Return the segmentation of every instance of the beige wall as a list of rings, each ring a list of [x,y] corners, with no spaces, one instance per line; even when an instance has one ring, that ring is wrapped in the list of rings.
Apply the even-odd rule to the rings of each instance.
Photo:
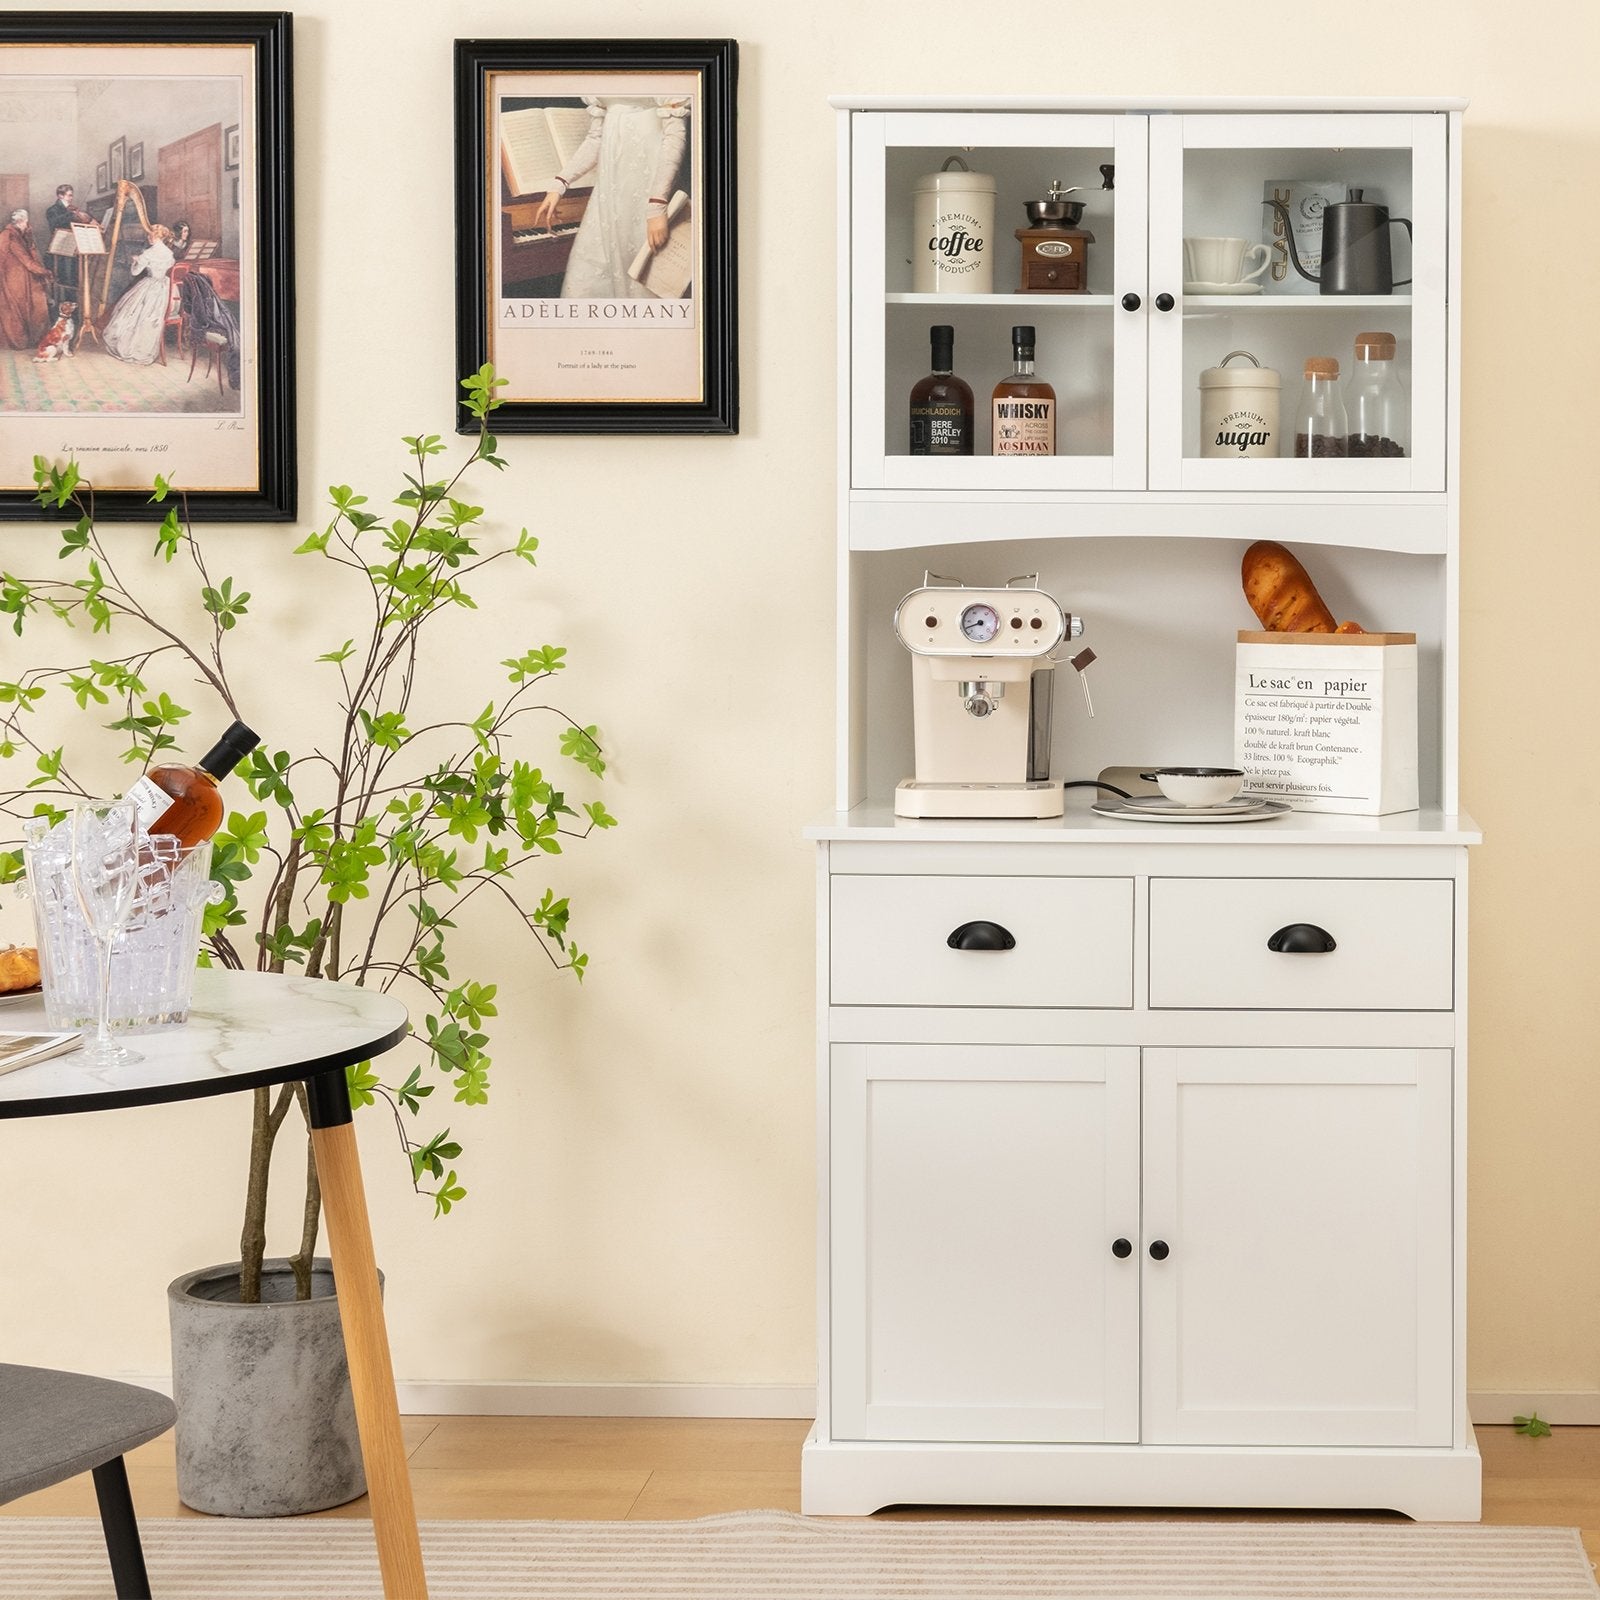
[[[744,429],[738,439],[504,441],[511,472],[484,490],[506,522],[527,522],[546,542],[530,594],[486,607],[479,624],[571,647],[566,699],[600,724],[616,759],[606,798],[624,825],[552,871],[574,897],[594,968],[582,992],[525,956],[497,969],[505,995],[493,1104],[463,1117],[470,1200],[443,1223],[411,1198],[382,1119],[365,1117],[361,1137],[402,1378],[804,1384],[813,1379],[812,863],[798,829],[830,800],[833,599],[834,131],[829,92],[1469,95],[1465,285],[1464,796],[1489,838],[1474,859],[1471,1380],[1474,1389],[1600,1389],[1595,936],[1597,762],[1590,631],[1599,584],[1594,307],[1600,11],[1579,0],[1508,8],[1483,0],[1220,9],[1168,0],[1110,7],[1014,4],[608,5],[321,0],[296,11],[302,530],[319,518],[320,485],[344,480],[384,492],[402,433],[448,427],[453,351],[450,39],[554,33],[739,37]],[[4,1356],[141,1373],[166,1366],[163,1284],[178,1271],[232,1255],[247,1105],[236,1101],[0,1127]],[[288,529],[218,530],[258,603],[256,712],[269,734],[314,713],[313,679],[284,669],[351,632],[325,593],[297,594]],[[5,528],[5,564],[54,559],[51,540]],[[728,622],[663,647],[661,620],[689,615]],[[775,590],[789,595],[774,633],[757,626],[756,607]],[[501,958],[496,928],[476,948],[485,971]]]

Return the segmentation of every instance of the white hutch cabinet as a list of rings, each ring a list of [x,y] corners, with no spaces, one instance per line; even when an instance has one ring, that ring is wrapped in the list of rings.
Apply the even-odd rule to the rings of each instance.
[[[1458,377],[1461,102],[841,101],[838,800],[817,826],[819,926],[819,1418],[803,1452],[803,1509],[861,1514],[891,1503],[1392,1507],[1422,1518],[1476,1518],[1481,1471],[1464,1398],[1466,855],[1479,836],[1457,797]],[[890,631],[894,606],[930,570],[976,586],[1030,572],[1087,625],[1096,717],[1065,682],[1055,707],[1053,777],[1088,780],[1107,767],[1231,760],[1235,632],[1255,625],[1238,585],[1242,549],[1263,536],[1295,548],[1338,616],[1418,634],[1421,810],[1378,818],[1303,814],[1230,827],[1125,823],[1090,812],[1091,791],[1069,791],[1065,817],[1045,822],[900,820],[891,811],[893,785],[912,771],[910,662]],[[1287,426],[1307,355],[1350,357],[1357,332],[1393,332],[1412,411],[1406,455],[1342,460],[1210,460],[1200,454],[1198,374],[1240,348],[1281,373]],[[1412,248],[1397,230],[1395,293],[1342,298],[1279,282],[1256,296],[1184,292],[1183,238],[1262,235],[1264,187],[1327,182],[1359,186],[1412,223]],[[952,153],[997,179],[994,290],[984,295],[911,292],[912,188]],[[1093,188],[1111,164],[1115,187],[1088,193],[1088,293],[1017,294],[1022,206],[1058,181]],[[1038,370],[1059,395],[1058,454],[1041,460],[991,456],[984,407],[1018,322],[1037,327]],[[954,325],[956,369],[978,398],[977,454],[964,459],[909,455],[906,395],[927,369],[930,324]],[[951,949],[950,932],[976,919],[1003,925],[1012,949]],[[1293,923],[1328,932],[1332,951],[1277,952],[1267,940]]]

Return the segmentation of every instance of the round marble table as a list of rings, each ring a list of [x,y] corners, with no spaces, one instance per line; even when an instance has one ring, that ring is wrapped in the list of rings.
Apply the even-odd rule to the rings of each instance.
[[[407,1012],[401,1001],[377,991],[290,975],[203,969],[197,972],[189,1022],[127,1037],[126,1044],[143,1059],[119,1068],[97,1069],[88,1066],[81,1052],[68,1053],[0,1076],[0,1117],[47,1115],[139,1105],[231,1092],[295,1080],[312,1080],[395,1047],[408,1032]],[[43,1000],[36,996],[0,1007],[0,1031],[47,1030]]]
[[[385,1596],[390,1600],[427,1600],[425,1581],[344,1067],[394,1048],[409,1032],[404,1004],[380,992],[298,976],[214,970],[197,971],[190,1018],[187,1023],[129,1037],[126,1043],[143,1058],[118,1068],[94,1069],[75,1051],[0,1076],[0,1118],[62,1114],[152,1104],[246,1090],[297,1080],[305,1081],[317,1164]],[[46,1029],[42,999],[0,1006],[0,1028],[8,1032]]]

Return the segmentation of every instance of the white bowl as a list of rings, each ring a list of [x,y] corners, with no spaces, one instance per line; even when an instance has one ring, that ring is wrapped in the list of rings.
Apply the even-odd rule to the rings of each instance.
[[[1176,804],[1196,807],[1222,804],[1236,797],[1243,788],[1244,775],[1241,769],[1206,767],[1170,767],[1139,774],[1142,778],[1156,783],[1164,796]]]

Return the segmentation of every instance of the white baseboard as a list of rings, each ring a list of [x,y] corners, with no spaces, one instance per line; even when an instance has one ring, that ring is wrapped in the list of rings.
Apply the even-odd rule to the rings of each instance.
[[[401,1381],[396,1385],[401,1413],[421,1415],[565,1416],[747,1418],[812,1418],[816,1415],[815,1390],[811,1385],[575,1384],[533,1382]],[[1514,1417],[1534,1414],[1554,1426],[1600,1426],[1600,1391],[1510,1392],[1481,1391],[1468,1394],[1470,1419],[1479,1425],[1510,1424]],[[171,1375],[116,1374],[105,1374],[171,1395]]]
[[[1530,1416],[1537,1413],[1540,1419],[1553,1425],[1582,1426],[1600,1426],[1600,1391],[1556,1391],[1539,1393],[1521,1392],[1476,1392],[1469,1394],[1469,1411],[1473,1422],[1480,1424],[1510,1424],[1516,1416]]]
[[[816,1415],[815,1390],[812,1385],[578,1384],[532,1382],[397,1381],[396,1390],[402,1415],[572,1416],[722,1418],[812,1418]],[[104,1373],[110,1377],[172,1396],[171,1374]]]
[[[530,1382],[401,1382],[396,1383],[401,1412],[408,1414],[441,1415],[786,1418],[815,1417],[815,1388],[809,1385],[573,1384]]]

